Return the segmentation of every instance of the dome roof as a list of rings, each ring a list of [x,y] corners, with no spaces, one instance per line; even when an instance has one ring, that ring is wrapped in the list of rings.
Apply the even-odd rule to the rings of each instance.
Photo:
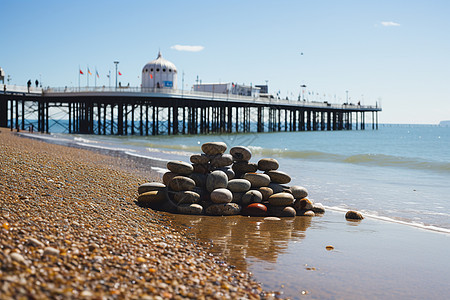
[[[171,62],[163,58],[160,51],[159,50],[158,57],[154,60],[149,62],[144,66],[143,71],[147,68],[155,68],[166,69],[171,72],[177,72],[177,69],[175,65]]]

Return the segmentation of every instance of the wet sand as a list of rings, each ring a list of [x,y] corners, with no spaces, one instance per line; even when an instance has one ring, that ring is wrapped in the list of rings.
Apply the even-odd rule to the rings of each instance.
[[[251,218],[239,216],[227,217],[189,216],[157,213],[147,210],[148,215],[144,219],[136,218],[140,226],[153,228],[148,232],[139,232],[141,239],[146,233],[162,238],[169,230],[171,236],[179,234],[199,240],[196,246],[213,244],[209,251],[215,255],[215,264],[229,270],[240,270],[242,274],[253,273],[255,280],[262,283],[263,289],[281,291],[283,297],[298,299],[446,299],[450,293],[450,288],[447,282],[450,277],[450,262],[448,252],[450,245],[450,235],[367,218],[358,223],[346,221],[342,213],[328,210],[323,216],[311,218],[304,217],[288,218],[277,221],[266,221],[261,218]],[[115,216],[116,223],[121,218],[130,221],[129,211],[133,215],[140,214],[143,209],[136,207],[133,202],[138,184],[143,180],[157,180],[159,175],[148,176],[147,170],[140,165],[143,162],[114,157],[101,156],[102,163],[134,172],[132,181],[120,183],[120,188],[115,191],[115,197],[124,197],[126,204],[120,216]],[[91,157],[80,157],[81,162],[91,161],[96,154]],[[82,186],[94,190],[97,185],[90,183]],[[176,255],[179,248],[171,249],[171,255]],[[329,251],[325,248],[330,244],[335,248]],[[127,239],[133,239],[133,235],[127,234]],[[167,269],[168,275],[175,271]],[[156,215],[159,221],[154,225]],[[169,245],[173,241],[163,241]],[[197,249],[194,253],[204,253]],[[79,153],[92,153],[87,150]],[[194,283],[187,281],[185,285]],[[230,295],[225,290],[224,295]]]

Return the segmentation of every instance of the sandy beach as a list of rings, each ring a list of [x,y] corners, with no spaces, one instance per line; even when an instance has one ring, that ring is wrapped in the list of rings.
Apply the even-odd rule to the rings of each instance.
[[[137,188],[141,183],[160,180],[161,175],[151,171],[151,166],[141,159],[136,160],[75,148],[60,146],[18,136],[5,129],[0,130],[0,191],[2,202],[0,220],[1,253],[0,298],[68,298],[167,299],[190,298],[249,298],[254,299],[275,297],[297,299],[447,299],[450,292],[448,281],[450,270],[448,255],[450,244],[450,234],[369,218],[357,223],[346,221],[343,212],[329,210],[322,216],[311,218],[307,217],[285,218],[274,223],[261,218],[193,216],[156,212],[136,205]]]
[[[240,298],[257,299],[266,295],[258,284],[251,279],[249,274],[233,268],[207,252],[207,244],[202,245],[185,236],[184,229],[178,229],[163,215],[136,205],[137,187],[142,183],[159,178],[128,160],[97,154],[89,151],[49,144],[16,136],[3,127],[0,134],[0,195],[1,199],[0,220],[0,299],[53,298],[59,299],[80,298],[94,299],[111,298],[123,299]]]

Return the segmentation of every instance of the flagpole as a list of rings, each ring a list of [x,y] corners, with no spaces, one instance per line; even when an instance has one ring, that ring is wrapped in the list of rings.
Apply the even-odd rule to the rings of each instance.
[[[95,81],[95,89],[96,87],[97,72],[97,68],[95,69],[96,71],[96,73],[94,77]]]
[[[79,67],[78,76],[79,74],[78,79],[78,83],[79,89],[80,91],[80,79],[81,71],[80,73],[81,70],[79,65]]]
[[[88,72],[87,72],[86,76],[87,74],[87,86],[89,89],[89,73],[90,71],[88,66],[87,68]]]

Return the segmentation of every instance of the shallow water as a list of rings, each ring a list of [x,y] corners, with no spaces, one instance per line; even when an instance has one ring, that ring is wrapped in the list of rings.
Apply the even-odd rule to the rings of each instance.
[[[201,241],[213,243],[211,252],[224,260],[240,269],[252,272],[256,280],[262,283],[264,289],[280,291],[283,296],[301,300],[306,296],[313,299],[408,299],[445,299],[450,291],[447,281],[450,274],[450,263],[447,252],[450,245],[450,235],[374,220],[366,219],[361,222],[347,222],[342,213],[327,211],[324,216],[311,218],[307,217],[286,218],[279,221],[268,221],[263,218],[253,218],[240,216],[226,217],[192,216],[166,214],[176,226],[188,226],[188,232]],[[330,251],[325,248],[330,244],[335,248]]]

